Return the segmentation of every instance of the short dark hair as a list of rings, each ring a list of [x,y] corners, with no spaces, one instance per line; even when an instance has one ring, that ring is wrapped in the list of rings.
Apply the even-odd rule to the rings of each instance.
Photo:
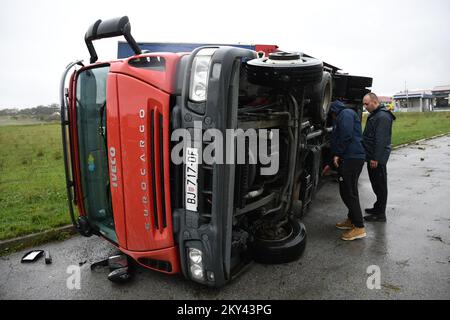
[[[375,102],[380,103],[378,96],[374,93],[369,93],[365,96],[367,96],[373,101],[377,101]]]

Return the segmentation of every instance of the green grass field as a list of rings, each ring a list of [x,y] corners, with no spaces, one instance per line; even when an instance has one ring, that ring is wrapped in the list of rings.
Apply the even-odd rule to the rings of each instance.
[[[60,131],[60,126],[56,123],[46,125],[16,125],[0,126],[0,240],[36,232],[47,230],[51,228],[68,224],[70,220],[66,210],[67,206]]]
[[[60,126],[56,124],[24,125],[12,125],[0,126],[0,240],[46,230],[70,223],[67,207],[60,130]],[[440,134],[450,132],[450,112],[437,112],[435,113],[396,113],[397,119],[394,125],[393,143],[397,145]]]
[[[393,145],[396,146],[426,138],[441,134],[450,132],[450,112],[440,112],[418,113],[414,112],[408,113],[403,113],[397,112],[395,115],[397,119],[394,123],[392,141]],[[366,116],[364,116],[363,122],[365,122]]]

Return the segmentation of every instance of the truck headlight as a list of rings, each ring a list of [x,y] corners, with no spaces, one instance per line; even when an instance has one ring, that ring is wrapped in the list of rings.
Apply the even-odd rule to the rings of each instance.
[[[208,82],[209,76],[209,71],[212,57],[217,48],[206,48],[200,50],[196,55],[193,61],[192,65],[190,83],[190,90],[189,97],[191,101],[198,102],[206,101],[207,97]]]
[[[197,280],[203,280],[204,278],[204,272],[203,268],[200,265],[194,264],[190,266],[190,272],[192,277]]]
[[[196,280],[204,280],[205,274],[203,265],[202,260],[202,256],[203,254],[201,250],[194,248],[189,248],[188,250],[189,266],[190,264],[189,270],[192,277]]]
[[[192,248],[190,249],[189,250],[189,258],[191,262],[192,263],[197,264],[201,264],[202,260],[202,253],[201,251],[197,249]]]

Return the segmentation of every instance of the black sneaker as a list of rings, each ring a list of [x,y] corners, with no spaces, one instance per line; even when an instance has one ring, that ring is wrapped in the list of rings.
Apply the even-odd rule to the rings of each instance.
[[[370,215],[374,215],[378,214],[378,213],[375,208],[371,208],[369,209],[365,209],[365,212]]]
[[[365,221],[370,222],[386,222],[387,220],[385,215],[381,215],[371,214],[373,215],[365,216],[364,219]]]

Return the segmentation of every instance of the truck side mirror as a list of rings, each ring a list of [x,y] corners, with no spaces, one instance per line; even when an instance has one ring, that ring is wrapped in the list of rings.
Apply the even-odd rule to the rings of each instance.
[[[93,44],[93,41],[105,38],[110,38],[119,36],[123,36],[132,49],[136,55],[141,54],[141,50],[139,46],[132,36],[131,33],[131,27],[128,16],[123,16],[123,17],[111,19],[103,21],[99,19],[95,23],[90,26],[85,35],[85,40],[88,50],[90,54],[90,63],[95,63],[98,58],[96,51]]]

